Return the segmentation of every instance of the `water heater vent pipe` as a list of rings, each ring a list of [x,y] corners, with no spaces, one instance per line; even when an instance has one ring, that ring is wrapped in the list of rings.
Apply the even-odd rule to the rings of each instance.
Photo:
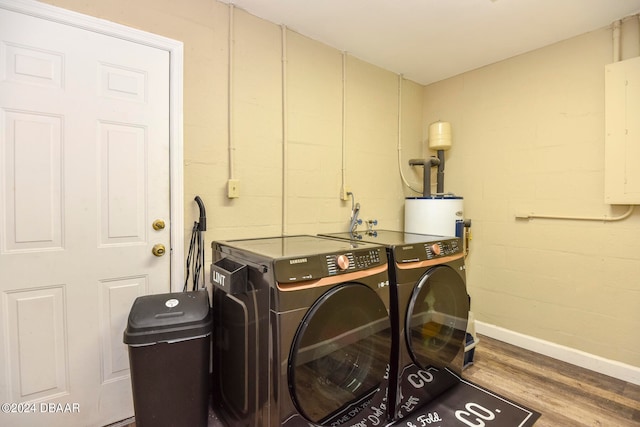
[[[437,194],[444,194],[444,167],[445,161],[444,150],[437,150],[437,154],[439,162],[438,161],[437,178],[437,188],[436,190]]]
[[[423,181],[423,197],[431,197],[431,167],[440,165],[440,159],[433,157],[426,159],[413,159],[409,160],[409,166],[424,166]]]

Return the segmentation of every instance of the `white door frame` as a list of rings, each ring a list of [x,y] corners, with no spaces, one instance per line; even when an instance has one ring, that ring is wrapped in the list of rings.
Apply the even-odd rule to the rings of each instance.
[[[64,9],[58,7],[29,0],[0,0],[0,7],[12,11],[72,26],[164,50],[170,54],[170,104],[169,108],[170,118],[169,128],[170,174],[170,210],[171,220],[170,229],[171,249],[170,253],[171,287],[173,292],[181,291],[184,283],[184,208],[183,195],[184,191],[183,166],[183,43],[178,41],[132,28],[119,24]]]

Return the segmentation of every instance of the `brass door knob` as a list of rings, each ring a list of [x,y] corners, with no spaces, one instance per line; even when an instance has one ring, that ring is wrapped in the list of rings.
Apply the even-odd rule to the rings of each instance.
[[[152,224],[153,229],[156,230],[161,230],[165,228],[165,222],[161,219],[156,219]]]
[[[164,255],[166,251],[166,249],[164,245],[162,244],[157,244],[153,246],[152,251],[153,255],[157,256],[155,257],[160,257]]]

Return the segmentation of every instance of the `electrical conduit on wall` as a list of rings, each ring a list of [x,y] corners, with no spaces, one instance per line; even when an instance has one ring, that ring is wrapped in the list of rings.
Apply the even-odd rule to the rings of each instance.
[[[234,164],[235,162],[235,147],[233,135],[233,57],[235,40],[234,39],[234,5],[229,3],[228,16],[228,89],[227,93],[228,99],[228,106],[227,110],[228,114],[227,128],[228,132],[228,179],[230,180],[235,178]]]
[[[397,148],[398,154],[397,156],[399,172],[403,183],[411,190],[417,193],[421,194],[422,192],[412,187],[406,178],[403,172],[402,163],[402,103],[403,99],[402,94],[403,77],[401,73],[398,76],[398,137]],[[425,173],[427,173],[427,169],[425,166]]]
[[[621,20],[618,20],[613,23],[613,62],[616,62],[620,61],[620,48],[621,50],[620,42]]]
[[[341,200],[347,200],[346,169],[346,146],[345,142],[346,124],[346,82],[347,72],[346,68],[347,62],[347,54],[344,50],[342,53],[342,99],[341,132],[341,148],[342,152],[341,176]]]
[[[282,79],[282,142],[282,217],[282,235],[287,235],[288,229],[288,172],[288,142],[287,95],[287,70],[288,66],[287,59],[287,27],[281,24],[281,42],[282,64],[282,71],[281,75]]]
[[[634,205],[629,205],[627,210],[624,214],[617,216],[610,217],[605,215],[601,217],[588,217],[572,216],[550,215],[537,214],[533,213],[527,214],[516,214],[516,219],[550,219],[567,220],[590,221],[612,222],[622,220],[628,218],[632,213],[634,209]]]
[[[634,212],[634,205],[629,205],[626,212],[618,216],[604,216],[600,217],[580,216],[551,215],[530,213],[518,213],[515,215],[516,219],[523,219],[527,220],[534,219],[549,219],[566,220],[587,221],[610,222],[623,220],[629,217]],[[621,58],[620,50],[621,51],[620,35],[621,29],[621,19],[613,22],[612,26],[613,30],[613,62],[618,62]],[[639,23],[640,26],[640,15],[638,15]]]

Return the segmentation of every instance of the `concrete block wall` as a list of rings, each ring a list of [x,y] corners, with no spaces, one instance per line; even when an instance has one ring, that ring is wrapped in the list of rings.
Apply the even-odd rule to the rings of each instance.
[[[604,66],[613,59],[611,28],[605,28],[427,86],[424,92],[424,123],[441,119],[450,121],[454,130],[454,145],[447,163],[448,188],[465,197],[465,214],[473,220],[471,253],[467,260],[468,282],[474,311],[478,320],[530,336],[638,367],[640,363],[640,346],[634,338],[640,328],[640,247],[637,237],[640,230],[640,211],[621,222],[534,219],[518,220],[514,215],[522,213],[580,216],[616,216],[624,213],[628,207],[604,205]],[[639,55],[636,17],[623,22],[627,36],[623,49],[626,57]]]
[[[404,197],[413,194],[401,184],[397,164],[398,135],[400,130],[404,173],[419,188],[422,174],[406,166],[409,158],[429,156],[424,147],[429,123],[440,119],[452,122],[454,143],[447,153],[445,189],[465,197],[465,215],[473,220],[473,239],[468,264],[469,287],[477,320],[640,368],[640,347],[636,339],[640,324],[640,248],[637,237],[640,230],[640,213],[620,223],[572,222],[549,220],[515,221],[515,213],[528,212],[574,215],[619,215],[625,208],[603,204],[604,65],[612,60],[610,27],[426,86],[403,80],[402,121],[398,124],[398,76],[347,54],[345,87],[342,83],[342,52],[286,30],[287,77],[282,85],[282,28],[238,10],[233,13],[232,102],[228,103],[229,6],[210,0],[193,0],[177,8],[175,2],[149,0],[96,2],[80,0],[46,0],[55,5],[183,41],[185,48],[184,126],[185,188],[185,239],[198,212],[192,197],[202,196],[209,216],[207,240],[318,232],[346,231],[352,203],[339,200],[344,157],[345,182],[362,206],[362,219],[378,219],[381,228],[402,229]],[[228,111],[232,111],[233,173],[242,185],[240,199],[226,199],[226,184],[229,177]],[[638,54],[637,20],[624,21],[622,55],[625,59]],[[286,91],[287,141],[283,143],[283,95]],[[346,92],[344,142],[342,146],[342,90]]]

